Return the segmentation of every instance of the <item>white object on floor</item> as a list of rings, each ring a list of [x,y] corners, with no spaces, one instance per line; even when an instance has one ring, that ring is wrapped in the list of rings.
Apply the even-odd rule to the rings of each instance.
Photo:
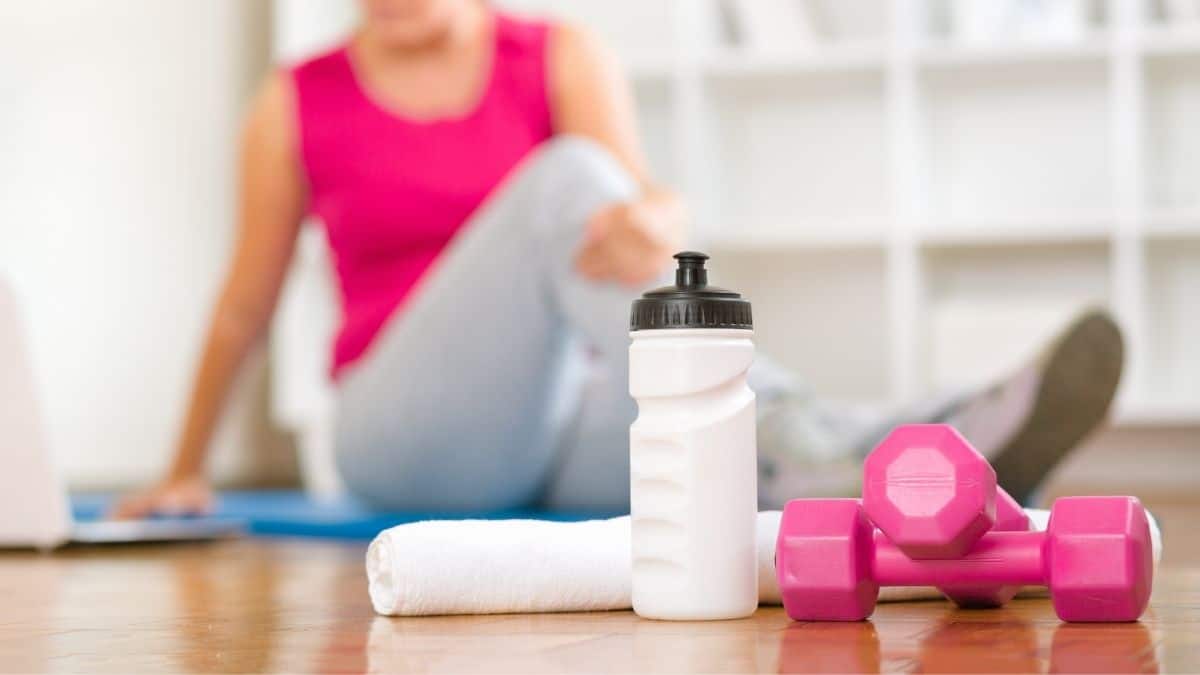
[[[631,603],[630,518],[621,518],[568,523],[528,520],[482,521],[426,521],[397,526],[379,534],[368,549],[366,563],[370,597],[377,613],[391,615],[472,614],[630,609]]]
[[[22,315],[14,290],[0,277],[0,431],[0,456],[4,466],[0,470],[0,546],[31,546],[49,548],[63,544],[70,536],[71,518],[65,492],[62,488],[45,440],[35,388],[33,370],[26,347],[28,343]]]
[[[0,548],[12,547],[50,549],[69,542],[96,543],[206,539],[240,534],[244,529],[244,523],[228,519],[196,518],[117,522],[111,521],[76,522],[71,513],[65,484],[56,465],[42,422],[23,316],[15,290],[0,276]]]
[[[377,613],[400,616],[618,610],[631,608],[630,518],[566,523],[528,520],[482,521],[427,521],[396,526],[379,534],[368,549],[366,563],[370,597]],[[774,566],[775,542],[782,512],[768,511],[757,514],[757,547],[760,605],[778,605],[780,601]],[[881,602],[941,597],[932,588],[886,588],[881,591]],[[1158,525],[1151,515],[1150,522],[1156,567],[1161,557],[1162,543]],[[1027,509],[1037,529],[1044,528],[1049,515],[1046,510]]]

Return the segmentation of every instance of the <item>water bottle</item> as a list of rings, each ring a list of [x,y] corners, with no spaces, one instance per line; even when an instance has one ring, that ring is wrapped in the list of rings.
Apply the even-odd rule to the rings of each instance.
[[[754,613],[758,603],[755,543],[757,496],[755,395],[747,385],[747,372],[754,355],[751,304],[735,292],[708,285],[704,253],[679,252],[675,284],[648,292],[634,302],[631,314],[630,391],[638,405],[638,416],[630,429],[633,609],[641,617],[672,620],[710,620],[740,618]]]

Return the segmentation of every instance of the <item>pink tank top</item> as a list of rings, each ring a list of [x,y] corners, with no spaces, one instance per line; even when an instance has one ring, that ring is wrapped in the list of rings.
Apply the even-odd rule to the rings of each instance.
[[[407,119],[377,105],[359,85],[344,46],[300,64],[291,71],[297,96],[302,164],[309,184],[309,211],[323,221],[334,259],[342,303],[342,321],[333,347],[333,377],[365,353],[387,319],[403,305],[422,276],[485,197],[526,154],[553,134],[546,80],[546,25],[495,14],[494,49],[490,76],[476,107],[462,116],[427,121]]]

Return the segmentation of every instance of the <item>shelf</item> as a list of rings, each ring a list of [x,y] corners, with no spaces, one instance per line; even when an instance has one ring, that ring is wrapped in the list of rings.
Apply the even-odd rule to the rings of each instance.
[[[1109,246],[1104,243],[1036,244],[1016,241],[1010,245],[985,248],[937,248],[923,255],[923,287],[919,361],[923,372],[921,388],[945,389],[989,381],[1007,374],[1030,359],[1086,307],[1111,305]]]
[[[1175,402],[1179,401],[1190,402],[1200,400],[1200,316],[1196,312],[1196,298],[1200,296],[1200,238],[1188,240],[1149,240],[1144,247],[1146,275],[1144,292],[1147,346],[1144,378],[1137,391],[1141,397],[1158,401]]]
[[[1154,239],[1200,239],[1200,208],[1180,208],[1178,209],[1162,209],[1151,212],[1147,217],[1145,223],[1145,236]]]
[[[933,70],[925,73],[922,91],[923,114],[917,130],[928,177],[928,212],[938,220],[958,221],[993,214],[1019,214],[1048,219],[1040,223],[1030,217],[1017,218],[1017,224],[1036,238],[1041,230],[1094,230],[1092,223],[1078,224],[1072,214],[1087,213],[1087,218],[1102,217],[1115,205],[1112,177],[1115,154],[1110,118],[1115,114],[1106,62],[1068,62],[1057,68],[1001,69],[984,73],[968,70]],[[1041,238],[1061,238],[1061,234],[1048,233]],[[1072,222],[1059,222],[1062,213]]]
[[[1030,214],[1001,217],[960,218],[937,220],[916,229],[916,240],[920,245],[933,248],[974,247],[1053,244],[1103,244],[1111,238],[1115,223],[1114,215],[1108,212],[1062,213]],[[891,236],[891,224],[886,221],[837,221],[832,219],[818,227],[793,225],[774,228],[756,228],[720,235],[709,242],[726,250],[766,250],[774,248],[806,249],[866,248],[887,246]],[[1147,237],[1200,237],[1200,210],[1163,211],[1147,220]]]
[[[942,32],[941,16],[914,17],[931,33],[924,37],[892,24],[904,2],[882,13],[865,1],[856,5],[874,22],[868,32],[861,17],[846,21],[852,32],[821,26],[821,34],[840,37],[782,41],[776,49],[725,43],[735,32],[716,24],[718,0],[672,3],[673,11],[692,12],[687,35],[643,29],[624,60],[637,87],[643,135],[659,160],[654,171],[685,191],[698,220],[698,243],[711,249],[721,280],[753,297],[764,352],[804,375],[821,394],[855,400],[908,399],[927,386],[974,382],[1027,359],[1085,305],[1107,306],[1120,315],[1128,337],[1129,373],[1111,420],[1122,427],[1200,427],[1200,316],[1193,308],[1200,293],[1200,124],[1200,25],[1146,23],[1126,11],[1136,0],[1089,2],[1089,22],[1074,40],[1009,39],[970,41]],[[911,3],[928,16],[949,10],[946,0]]]
[[[918,229],[917,238],[923,245],[937,247],[1002,245],[1048,243],[1093,243],[1106,241],[1113,230],[1114,218],[1109,212],[1059,213],[1036,213],[999,217],[936,219],[926,226]]]
[[[1143,146],[1147,208],[1174,210],[1200,207],[1196,185],[1200,184],[1200,165],[1196,162],[1200,153],[1200,86],[1200,61],[1193,59],[1160,59],[1147,61],[1145,71],[1144,119],[1141,130]]]
[[[882,44],[872,41],[833,43],[786,51],[757,51],[750,49],[726,48],[714,51],[703,61],[703,70],[707,76],[717,78],[728,78],[752,76],[783,76],[814,73],[882,72],[885,60],[885,49]]]
[[[756,78],[721,81],[708,89],[713,101],[705,140],[713,151],[707,195],[715,195],[707,222],[723,223],[733,238],[743,241],[765,238],[772,243],[782,240],[844,246],[848,240],[872,239],[887,230],[888,198],[885,163],[880,156],[887,139],[886,110],[881,76],[816,78],[799,83]]]
[[[917,230],[916,241],[922,246],[934,248],[973,247],[1055,244],[1090,244],[1107,242],[1112,235],[1113,221],[1111,216],[1081,217],[1038,218],[1030,217],[985,220],[957,219],[953,221],[941,221]],[[818,233],[810,231],[756,231],[722,234],[710,240],[711,245],[727,250],[814,249],[834,249],[886,247],[891,237],[887,224],[864,226],[856,225],[844,228],[833,225],[830,230]],[[1176,238],[1200,238],[1200,214],[1165,216],[1146,233],[1147,237]]]
[[[868,223],[836,224],[821,227],[820,231],[792,226],[788,228],[754,229],[738,232],[728,232],[710,239],[709,244],[713,249],[734,252],[756,252],[778,250],[824,250],[884,248],[888,241],[887,226],[883,223]]]
[[[888,46],[878,41],[825,42],[788,51],[768,51],[734,47],[718,48],[701,59],[701,69],[708,76],[718,78],[858,72],[881,72],[887,66]],[[1112,51],[1110,40],[1105,34],[1095,34],[1079,41],[1065,42],[1027,42],[987,44],[962,44],[946,38],[927,42],[917,50],[917,62],[922,68],[945,69],[1013,65],[1045,65],[1103,61]],[[1200,56],[1200,28],[1171,28],[1147,28],[1139,42],[1142,51],[1149,57]],[[670,55],[643,54],[625,58],[623,64],[632,78],[638,81],[668,80],[676,65]]]
[[[917,228],[917,244],[928,247],[974,247],[1055,244],[1103,244],[1111,238],[1115,225],[1115,216],[1108,213],[1080,214],[1029,214],[1017,216],[966,218],[933,221],[928,225]],[[891,234],[889,222],[831,222],[823,223],[821,232],[800,226],[757,228],[719,235],[709,242],[725,250],[756,251],[775,249],[854,249],[887,246]],[[1160,209],[1146,216],[1144,234],[1147,239],[1200,239],[1200,208],[1192,209]]]
[[[1118,402],[1112,416],[1114,424],[1120,426],[1193,426],[1200,425],[1200,400],[1192,402],[1174,401],[1140,401]]]
[[[1183,27],[1175,26],[1162,26],[1145,29],[1140,40],[1143,52],[1148,56],[1179,56],[1200,55],[1200,25]]]
[[[672,132],[672,92],[670,87],[657,84],[669,80],[643,80],[636,92],[637,105],[636,110],[638,126],[641,132],[649,166],[653,176],[669,185],[674,184],[679,180],[677,164],[671,160],[675,153],[675,145],[679,139]]]
[[[989,44],[965,44],[946,39],[929,41],[917,50],[917,61],[923,67],[939,69],[962,67],[1017,65],[1026,64],[1035,65],[1100,61],[1106,59],[1110,50],[1110,41],[1104,34],[1096,34],[1077,41],[1065,42],[1024,42]]]

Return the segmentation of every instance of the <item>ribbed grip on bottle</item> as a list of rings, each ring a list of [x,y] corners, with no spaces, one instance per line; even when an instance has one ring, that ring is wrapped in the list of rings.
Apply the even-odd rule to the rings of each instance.
[[[699,299],[668,299],[648,301],[644,299],[634,302],[631,318],[631,330],[669,329],[674,328],[707,328],[752,329],[752,319],[750,302],[744,301],[718,301]]]

